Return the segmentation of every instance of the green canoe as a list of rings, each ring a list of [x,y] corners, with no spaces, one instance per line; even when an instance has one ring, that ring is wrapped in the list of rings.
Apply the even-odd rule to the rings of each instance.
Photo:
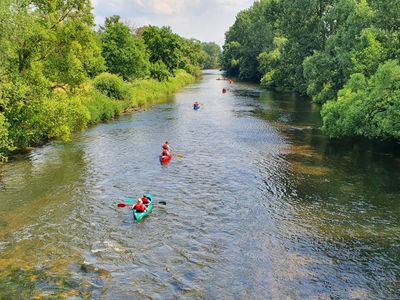
[[[152,211],[154,207],[154,202],[151,194],[149,193],[147,193],[147,196],[150,200],[150,204],[148,206],[146,211],[142,213],[137,213],[134,209],[133,214],[134,220],[138,221],[139,222],[145,217],[149,215]]]

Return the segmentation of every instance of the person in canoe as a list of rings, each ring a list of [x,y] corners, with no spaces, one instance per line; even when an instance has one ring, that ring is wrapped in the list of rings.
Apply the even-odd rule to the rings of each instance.
[[[135,212],[141,213],[145,212],[147,209],[147,208],[143,203],[142,199],[140,197],[137,201],[137,203],[132,206],[132,210],[137,211]]]
[[[225,89],[224,87],[222,90],[222,93],[226,93],[227,91],[226,87]]]
[[[167,150],[169,153],[171,150],[171,146],[170,148],[169,144],[167,140],[162,146],[163,151],[164,150]]]
[[[200,107],[200,105],[198,101],[196,101],[195,103],[194,101],[193,108],[195,109],[199,109]]]
[[[161,155],[161,157],[165,157],[163,156],[167,157],[171,155],[169,151],[165,148],[163,148]]]
[[[143,194],[143,197],[141,198],[142,202],[145,206],[148,206],[149,205],[151,201],[147,196],[146,194]]]
[[[161,157],[166,157],[171,156],[171,153],[169,152],[168,147],[164,147],[163,145],[163,151],[161,153]]]

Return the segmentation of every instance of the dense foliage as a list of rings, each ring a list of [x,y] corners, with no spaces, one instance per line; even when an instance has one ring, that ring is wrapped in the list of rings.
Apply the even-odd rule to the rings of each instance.
[[[70,134],[70,128],[79,129],[81,125],[72,120],[81,116],[75,111],[79,109],[73,98],[64,97],[63,93],[71,93],[92,76],[104,69],[104,60],[101,54],[101,46],[93,29],[93,17],[90,11],[90,7],[86,0],[57,1],[29,0],[23,1],[6,0],[0,2],[0,54],[0,99],[2,119],[0,132],[8,137],[2,139],[0,153],[11,150],[15,147],[25,147],[39,143],[47,139],[57,137],[68,139]]]
[[[105,24],[102,28],[100,36],[102,41],[102,53],[109,71],[121,76],[125,79],[134,78],[144,78],[149,72],[149,58],[142,39],[133,36],[129,28],[125,25],[121,23],[118,16],[114,16],[105,19]]]
[[[284,0],[259,0],[252,7],[239,13],[234,24],[226,34],[226,41],[223,47],[222,66],[229,75],[236,76],[243,80],[252,80],[261,81],[262,86],[279,90],[294,91],[311,96],[316,103],[325,104],[322,113],[326,132],[333,137],[358,135],[377,138],[399,138],[400,133],[393,118],[399,106],[400,98],[396,97],[397,89],[395,85],[386,86],[396,75],[396,62],[400,57],[400,0],[306,0],[302,1]],[[353,119],[356,112],[371,110],[376,112],[365,115],[362,119]],[[379,91],[383,94],[373,100],[368,92]],[[371,109],[372,102],[380,107],[375,110]],[[366,83],[361,87],[357,86],[362,82]],[[379,79],[388,81],[380,83]],[[353,103],[357,97],[357,104]]]
[[[175,34],[168,28],[161,28],[150,26],[134,31],[120,21],[118,16],[108,17],[98,32],[95,32],[90,0],[1,0],[0,6],[0,161],[5,159],[7,154],[17,149],[36,145],[53,138],[69,140],[73,131],[83,129],[89,124],[112,118],[125,110],[142,105],[152,97],[159,97],[188,83],[201,70],[207,56],[199,41],[185,39]]]
[[[191,74],[198,75],[207,56],[203,49],[202,50],[201,42],[191,39],[186,39],[178,35],[173,33],[169,27],[164,27],[160,28],[155,26],[147,26],[140,29],[139,34],[143,39],[146,46],[150,54],[150,61],[152,64],[152,73],[159,77],[159,74],[164,74],[168,71],[169,75],[172,77],[177,69],[182,69]]]
[[[94,78],[93,83],[94,87],[99,91],[109,97],[115,99],[121,100],[126,98],[127,97],[124,80],[118,76],[114,74],[107,73],[103,73]]]
[[[204,42],[203,44],[202,42],[202,47],[205,53],[206,53],[206,57],[204,63],[204,69],[218,69],[220,66],[221,49],[220,46],[213,42]]]

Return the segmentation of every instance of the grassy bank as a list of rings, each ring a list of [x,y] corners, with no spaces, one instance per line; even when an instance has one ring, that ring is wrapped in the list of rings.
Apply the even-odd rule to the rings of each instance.
[[[115,75],[107,73],[101,74],[94,79],[72,90],[56,89],[24,104],[23,109],[16,109],[10,112],[7,117],[13,120],[13,126],[2,126],[11,147],[0,149],[0,158],[6,159],[12,152],[39,145],[53,139],[59,139],[65,141],[70,141],[73,133],[84,129],[92,125],[115,118],[124,112],[140,108],[150,102],[167,96],[195,81],[195,77],[179,69],[174,76],[165,81],[159,81],[152,79],[125,81]]]
[[[151,102],[165,97],[176,92],[185,86],[195,81],[195,77],[182,70],[176,71],[176,76],[170,78],[166,81],[159,81],[154,79],[136,80],[130,82],[122,81],[115,82],[115,75],[107,74],[102,74],[97,77],[105,76],[106,82],[102,85],[96,85],[96,80],[85,88],[86,97],[83,97],[83,104],[90,113],[89,117],[88,124],[94,124],[114,118],[124,112],[142,107]]]

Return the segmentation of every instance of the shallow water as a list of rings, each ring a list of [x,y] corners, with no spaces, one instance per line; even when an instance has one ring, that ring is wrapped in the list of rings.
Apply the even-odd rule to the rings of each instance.
[[[183,90],[166,103],[152,106],[149,110],[124,116],[113,122],[99,125],[80,134],[69,145],[56,142],[37,149],[0,168],[0,299],[18,295],[25,298],[37,296],[100,299],[182,298],[233,299],[389,299],[398,299],[400,295],[400,153],[398,144],[384,145],[357,141],[335,142],[327,140],[320,132],[319,108],[298,96],[263,91],[254,85],[217,81],[219,73],[210,71],[204,75],[203,80]],[[135,223],[128,208],[116,208],[127,197],[137,197],[148,191],[152,193],[155,200],[166,201],[168,205],[156,207],[152,214],[141,223]],[[160,166],[158,159],[161,145],[166,139],[183,158],[175,157],[168,166]],[[200,111],[192,110],[192,103],[197,100],[202,104]],[[222,94],[222,87],[229,87],[228,93]]]

